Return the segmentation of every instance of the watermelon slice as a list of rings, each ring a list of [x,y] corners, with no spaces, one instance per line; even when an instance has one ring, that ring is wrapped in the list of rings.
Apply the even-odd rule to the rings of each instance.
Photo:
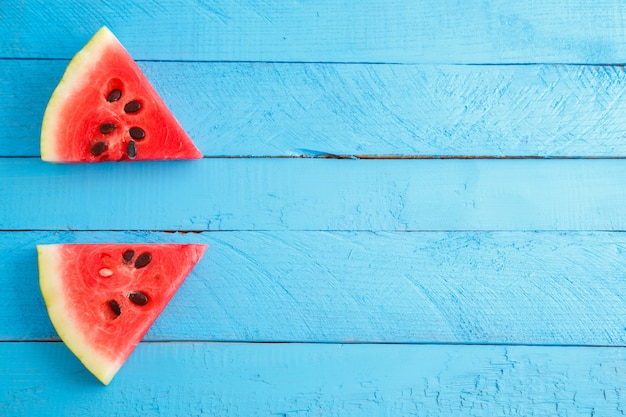
[[[69,163],[112,161],[180,159],[199,159],[202,155],[127,51],[107,27],[102,27],[70,62],[62,79],[50,99],[43,118],[41,133],[41,157],[43,161]]]
[[[39,260],[40,287],[51,320],[58,334],[68,347],[80,360],[103,384],[107,385],[127,359],[203,254],[207,246],[199,244],[54,244],[50,245],[37,245]]]

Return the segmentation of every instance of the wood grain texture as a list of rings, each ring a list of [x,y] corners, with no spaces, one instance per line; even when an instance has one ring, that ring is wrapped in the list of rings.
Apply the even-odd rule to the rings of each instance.
[[[304,232],[228,232],[193,234],[109,232],[0,232],[0,288],[0,316],[11,319],[0,322],[0,340],[57,340],[38,290],[36,243],[115,242],[208,243],[210,248],[145,338],[155,341],[340,342],[541,344],[626,346],[626,311],[623,272],[626,268],[626,237],[623,233],[473,232],[410,233]]]
[[[623,398],[626,351],[620,348],[514,347],[492,346],[274,344],[205,344],[193,343],[141,344],[108,388],[101,386],[60,343],[0,343],[0,413],[17,417],[47,416],[108,417],[133,415],[238,416],[262,415],[275,416],[396,416],[400,415],[445,416],[620,415],[625,409]]]
[[[383,160],[273,159],[207,159],[192,161],[81,165],[55,165],[32,159],[0,159],[0,201],[9,202],[0,207],[0,228],[6,230],[373,230],[626,230],[626,164],[622,160]]]
[[[618,0],[578,0],[568,2],[566,7],[558,0],[543,1],[539,4],[501,0],[486,3],[478,0],[453,2],[397,0],[390,3],[367,0],[358,2],[348,1],[285,2],[188,0],[184,1],[158,0],[80,2],[30,0],[3,4],[0,22],[0,50],[4,58],[69,58],[104,24],[110,27],[138,60],[274,61],[339,62],[464,63],[621,63],[626,61],[626,24],[623,18],[623,3]],[[54,25],[50,25],[50,16],[55,16]]]
[[[621,0],[517,2],[502,0],[453,2],[396,0],[263,2],[258,0],[0,1],[0,289],[0,416],[9,416],[329,416],[625,415],[626,295],[623,276],[626,264],[626,102],[624,98],[626,50],[624,6]],[[208,242],[209,250],[109,388],[100,385],[55,336],[37,286],[36,243],[101,242]],[[39,160],[39,130],[44,108],[68,61],[103,24],[119,36],[208,159],[189,162],[68,166],[45,164]],[[323,159],[328,156],[369,158],[388,155],[404,158],[454,157],[458,159],[352,160]],[[525,156],[540,159],[484,159]]]
[[[392,155],[439,156],[626,157],[626,99],[626,74],[621,66],[558,66],[536,65],[506,66],[390,65],[291,64],[168,62],[140,62],[142,68],[203,153],[208,156]],[[67,61],[27,60],[0,60],[0,123],[3,127],[0,143],[0,156],[39,156],[39,140],[42,116],[51,94],[63,74]]]

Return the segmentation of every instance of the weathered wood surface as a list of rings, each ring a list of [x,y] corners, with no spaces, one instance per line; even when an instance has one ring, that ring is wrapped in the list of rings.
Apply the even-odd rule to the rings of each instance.
[[[142,242],[196,242],[209,244],[209,249],[146,337],[150,341],[209,341],[254,342],[533,344],[626,346],[624,274],[626,267],[626,235],[612,232],[392,232],[265,232],[174,233],[134,232],[8,232],[0,234],[3,273],[0,278],[0,317],[16,317],[0,326],[0,340],[31,341],[58,340],[38,292],[36,243]]]
[[[566,2],[551,0],[534,3],[499,0],[488,2],[473,0],[456,2],[397,0],[392,2],[336,0],[288,2],[185,0],[161,0],[82,2],[32,0],[18,3],[5,2],[0,9],[0,56],[4,58],[69,58],[104,24],[110,26],[119,36],[137,60],[171,60],[329,62],[437,63],[485,64],[498,63],[622,63],[626,61],[626,26],[622,0],[576,0]]]
[[[71,165],[49,164],[36,158],[0,158],[0,193],[10,198],[10,204],[0,211],[0,227],[5,230],[362,230],[370,231],[389,230],[409,231],[438,230],[626,230],[626,163],[622,160],[577,159],[565,160],[340,160],[330,159],[224,158],[187,161],[120,164]]]
[[[0,343],[0,412],[16,417],[76,415],[95,417],[184,415],[189,416],[337,416],[356,415],[368,417],[410,415],[429,416],[456,415],[470,416],[595,415],[621,415],[625,410],[623,394],[626,352],[623,348],[421,345],[259,344],[157,343],[141,344],[111,386],[105,387],[89,375],[61,343]]]
[[[625,281],[626,215],[626,72],[626,23],[622,1],[523,2],[347,1],[292,2],[151,0],[88,2],[40,1],[0,2],[0,314],[0,416],[226,415],[230,416],[531,415],[623,415],[626,327]],[[210,249],[110,387],[100,385],[59,341],[47,317],[37,284],[36,243],[102,241],[205,242]],[[207,158],[198,161],[64,166],[42,163],[39,158],[39,129],[44,109],[71,56],[105,23],[119,36]]]
[[[598,157],[626,157],[626,127],[626,73],[622,66],[536,65],[475,66],[441,65],[370,65],[274,63],[139,62],[147,75],[185,128],[206,156],[382,156]],[[0,136],[0,156],[38,156],[41,119],[51,93],[63,74],[68,60],[0,60],[0,120],[5,134]]]

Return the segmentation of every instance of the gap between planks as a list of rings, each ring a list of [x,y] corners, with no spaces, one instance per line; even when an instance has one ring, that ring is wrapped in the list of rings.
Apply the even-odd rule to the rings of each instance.
[[[230,60],[210,59],[133,59],[138,63],[178,63],[201,64],[260,64],[258,65],[274,64],[317,65],[350,66],[354,65],[407,66],[434,66],[467,67],[515,67],[522,66],[533,67],[538,66],[581,67],[601,68],[604,67],[615,67],[623,70],[626,66],[620,62],[591,63],[585,62],[543,62],[539,61],[533,62],[449,62],[424,62],[378,61],[356,61],[288,60],[240,60],[234,59]],[[22,57],[0,56],[0,61],[39,61],[70,62],[72,58],[42,57]]]
[[[466,233],[479,234],[508,233],[543,233],[548,234],[557,233],[562,234],[582,232],[587,233],[605,233],[618,234],[626,232],[626,229],[510,229],[388,229],[277,229],[213,229],[209,230],[203,229],[182,229],[180,230],[168,229],[77,229],[79,228],[40,229],[33,228],[31,229],[0,229],[0,233],[28,233],[32,232],[43,233],[67,232],[72,233],[118,233],[122,232],[135,233],[158,233],[183,235],[190,234],[229,233],[278,233],[282,234],[295,233],[346,233],[350,232],[359,233],[367,233],[378,234],[382,233],[417,234]]]
[[[253,340],[206,340],[202,339],[194,340],[182,340],[142,340],[140,344],[161,345],[189,345],[193,344],[232,345],[325,345],[352,346],[374,345],[381,346],[447,346],[470,347],[526,347],[531,348],[535,347],[540,348],[579,348],[602,349],[621,349],[626,348],[626,345],[588,344],[568,344],[524,343],[483,343],[461,342],[391,342],[369,341],[342,342],[334,341],[266,341],[261,340],[257,341]],[[7,339],[0,340],[0,344],[5,343],[41,343],[60,344],[65,342],[59,339]]]
[[[472,159],[481,160],[587,160],[617,160],[626,159],[626,155],[607,156],[581,155],[562,155],[558,156],[540,155],[465,155],[381,155],[359,154],[355,155],[318,152],[293,155],[204,155],[201,159],[327,159],[350,160],[455,160],[468,160]],[[15,155],[0,156],[0,159],[40,159],[40,155],[21,156]]]

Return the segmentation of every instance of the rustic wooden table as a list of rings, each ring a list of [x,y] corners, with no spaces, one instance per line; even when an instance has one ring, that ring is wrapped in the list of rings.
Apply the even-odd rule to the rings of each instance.
[[[626,24],[626,6],[619,0],[522,2],[358,1],[275,2],[154,0],[83,2],[0,1],[0,416],[373,416],[620,415],[626,411],[626,127]],[[102,386],[61,343],[48,319],[38,286],[36,243],[99,242],[208,242],[209,250],[110,386]],[[64,165],[46,164],[39,159],[39,132],[43,111],[70,58],[103,25],[109,26],[131,53],[206,157],[198,161]]]

